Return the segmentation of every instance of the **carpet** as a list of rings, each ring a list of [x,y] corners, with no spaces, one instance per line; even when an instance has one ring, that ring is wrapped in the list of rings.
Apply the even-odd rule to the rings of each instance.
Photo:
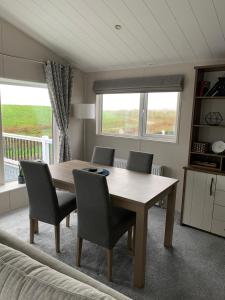
[[[105,250],[87,241],[84,241],[81,263],[81,271],[134,299],[141,300],[150,299],[159,300],[163,299],[172,300],[189,300],[194,299],[225,300],[225,239],[185,226],[180,226],[178,218],[175,223],[174,231],[173,248],[169,250],[163,247],[165,210],[160,208],[155,207],[150,210],[148,224],[149,229],[147,247],[146,284],[144,289],[133,289],[132,283],[133,257],[128,255],[127,246],[127,236],[123,236],[114,249],[113,260],[113,282],[109,283],[106,278],[106,255]],[[71,227],[67,228],[63,220],[61,227],[61,253],[56,255],[55,250],[53,226],[39,222],[39,234],[35,236],[35,246],[71,266],[75,268],[77,218],[75,214],[71,214]],[[7,214],[0,217],[0,228],[5,230],[23,240],[28,242],[29,236],[29,228],[28,209],[24,208]]]

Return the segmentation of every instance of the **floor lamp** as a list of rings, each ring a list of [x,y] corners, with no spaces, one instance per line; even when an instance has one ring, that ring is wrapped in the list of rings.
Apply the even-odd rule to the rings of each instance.
[[[77,104],[75,107],[75,115],[77,119],[79,119],[83,120],[83,129],[84,133],[83,140],[83,158],[85,161],[86,145],[86,127],[85,120],[90,119],[95,119],[95,104]]]

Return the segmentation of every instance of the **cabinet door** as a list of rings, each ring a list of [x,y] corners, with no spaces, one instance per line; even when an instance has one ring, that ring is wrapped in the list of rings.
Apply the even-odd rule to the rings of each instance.
[[[191,171],[187,171],[185,193],[184,206],[183,223],[203,230],[210,231],[211,227],[213,208],[214,198],[214,194],[216,183],[216,175],[201,172]]]
[[[225,176],[217,175],[216,194],[215,192],[215,204],[222,206],[224,206],[225,208]]]

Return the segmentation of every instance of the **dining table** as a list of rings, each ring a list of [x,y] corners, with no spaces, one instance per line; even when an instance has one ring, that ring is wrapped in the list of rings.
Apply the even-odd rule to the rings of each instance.
[[[161,176],[137,172],[111,166],[106,166],[94,164],[86,161],[76,160],[72,160],[66,162],[54,164],[49,166],[55,187],[73,192],[75,192],[74,179],[73,180],[72,170],[76,169],[93,168],[103,168],[108,170],[109,174],[107,177],[108,188],[110,193],[113,205],[122,208],[132,211],[136,213],[135,240],[133,279],[133,286],[137,288],[143,288],[145,284],[146,252],[147,243],[148,221],[148,215],[149,209],[159,201],[167,197],[167,203],[165,223],[164,246],[168,248],[172,247],[174,219],[176,195],[177,179]]]

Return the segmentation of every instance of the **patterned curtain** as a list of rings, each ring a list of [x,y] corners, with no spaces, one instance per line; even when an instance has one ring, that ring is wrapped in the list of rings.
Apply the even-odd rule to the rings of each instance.
[[[60,149],[59,154],[59,162],[63,162],[66,161],[71,160],[71,156],[70,147],[69,143],[68,130],[70,111],[71,96],[72,82],[72,70],[70,66],[66,66],[56,63],[52,61],[47,61],[45,67],[46,80],[48,87],[50,98],[54,116],[60,133],[59,140]]]

